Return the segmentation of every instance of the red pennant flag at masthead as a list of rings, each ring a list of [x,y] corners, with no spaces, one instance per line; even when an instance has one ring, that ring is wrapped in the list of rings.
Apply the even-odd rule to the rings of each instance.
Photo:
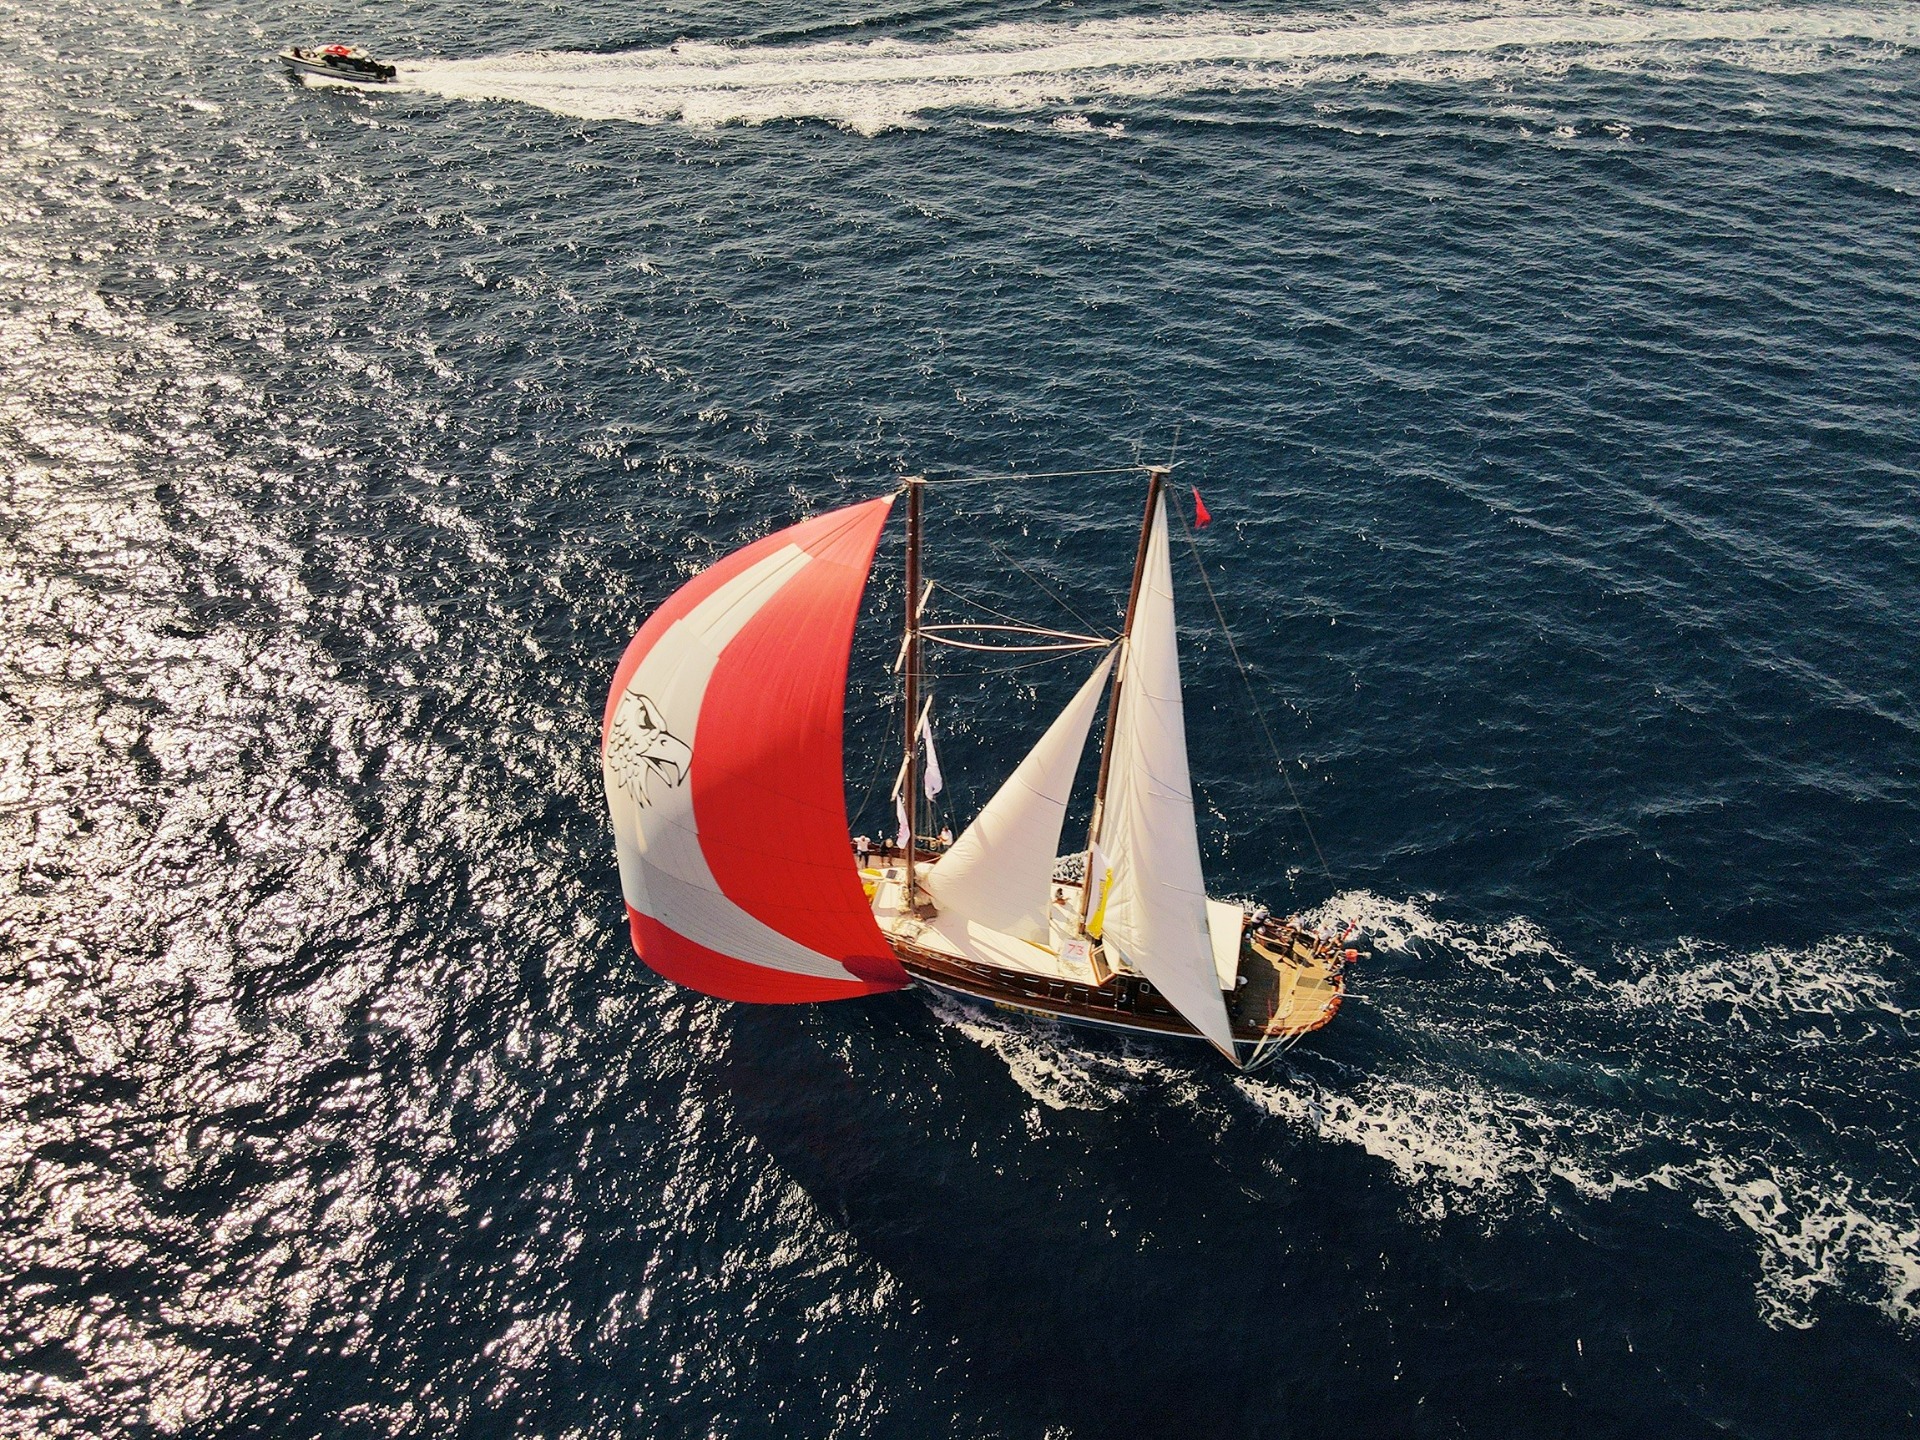
[[[1193,487],[1193,492],[1195,511],[1195,522],[1196,528],[1203,527],[1210,523],[1211,516],[1197,488]]]

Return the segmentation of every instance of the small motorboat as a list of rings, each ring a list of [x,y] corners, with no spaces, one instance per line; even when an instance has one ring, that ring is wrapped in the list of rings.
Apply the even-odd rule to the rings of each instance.
[[[378,60],[357,47],[334,44],[312,49],[294,47],[280,53],[279,58],[293,74],[327,79],[359,85],[383,85],[395,83],[398,72],[395,66]]]

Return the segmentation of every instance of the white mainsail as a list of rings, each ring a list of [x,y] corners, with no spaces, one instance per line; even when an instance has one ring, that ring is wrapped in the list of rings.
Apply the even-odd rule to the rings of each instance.
[[[1047,941],[1051,882],[1069,793],[1114,655],[1108,655],[1005,783],[952,846],[926,873],[923,887],[942,912],[1039,944]]]
[[[1216,970],[1191,792],[1172,592],[1167,511],[1163,494],[1153,516],[1141,587],[1125,660],[1120,699],[1113,725],[1111,773],[1097,840],[1109,859],[1112,878],[1105,908],[1102,939],[1149,979],[1181,1014],[1231,1059],[1235,1054],[1228,1016]]]

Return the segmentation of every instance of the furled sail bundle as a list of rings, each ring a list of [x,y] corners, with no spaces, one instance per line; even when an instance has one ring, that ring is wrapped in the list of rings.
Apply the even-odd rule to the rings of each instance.
[[[721,998],[762,1002],[816,1002],[899,988],[910,983],[867,903],[848,841],[842,750],[845,681],[857,611],[891,497],[839,509],[774,533],[722,559],[674,593],[634,636],[616,671],[603,722],[602,767],[633,943],[646,964],[672,981]]]

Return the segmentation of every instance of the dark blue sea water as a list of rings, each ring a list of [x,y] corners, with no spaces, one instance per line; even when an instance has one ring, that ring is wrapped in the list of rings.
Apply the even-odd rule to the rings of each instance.
[[[1913,1436],[1920,1421],[1920,663],[1920,11],[1909,5],[1474,3],[1143,8],[1126,4],[365,4],[15,0],[0,20],[0,1367],[8,1435],[723,1437]],[[812,511],[884,492],[897,476],[1093,470],[1173,455],[1216,517],[1197,544],[1326,861],[1317,861],[1181,543],[1190,733],[1214,887],[1364,929],[1373,951],[1339,1020],[1273,1070],[1242,1078],[1204,1051],[1129,1047],[899,995],[820,1009],[733,1007],[669,987],[629,951],[596,763],[600,703],[626,637],[677,582],[730,547]],[[928,554],[947,614],[1112,624],[1132,550],[1141,479],[1113,474],[936,488]],[[1069,664],[997,674],[954,660],[935,686],[956,818],[981,801],[1076,680]],[[885,827],[898,534],[882,550],[851,684],[848,781],[861,828]],[[300,87],[265,62],[283,43],[352,38],[409,65],[413,85],[377,96]]]

